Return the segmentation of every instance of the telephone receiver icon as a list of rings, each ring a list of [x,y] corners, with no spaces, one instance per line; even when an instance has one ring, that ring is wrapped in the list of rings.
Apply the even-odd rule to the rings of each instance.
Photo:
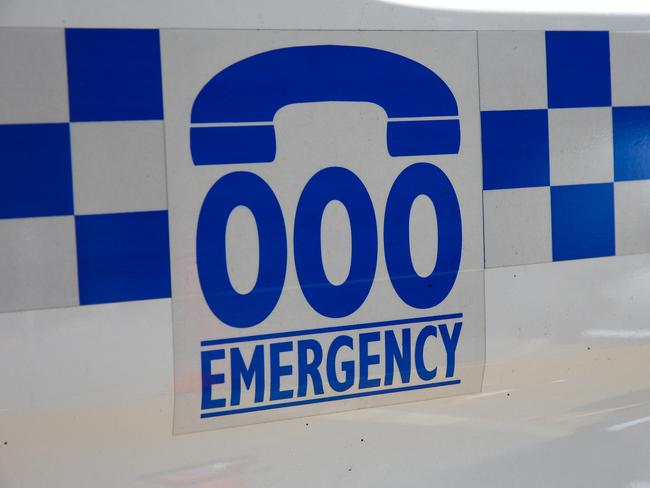
[[[206,165],[271,162],[275,159],[276,143],[273,121],[275,113],[284,106],[291,104],[329,101],[342,102],[370,102],[382,107],[387,115],[387,149],[391,156],[408,156],[457,154],[460,146],[460,128],[457,103],[450,89],[441,78],[428,68],[406,57],[383,50],[365,47],[336,45],[315,45],[283,48],[264,52],[244,59],[219,72],[207,83],[196,97],[191,113],[190,148],[194,165]]]

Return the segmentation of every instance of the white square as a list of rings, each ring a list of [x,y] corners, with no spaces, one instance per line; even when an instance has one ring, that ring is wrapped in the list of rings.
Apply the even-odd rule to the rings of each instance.
[[[2,245],[0,249],[0,312],[45,308],[73,306],[79,305],[74,216],[0,220],[0,241]]]
[[[166,191],[163,125],[162,121],[136,121],[130,122],[71,123],[72,164],[73,168],[75,209],[75,214],[89,214],[157,210],[167,208]]]
[[[615,230],[616,254],[621,255],[650,252],[650,180],[615,182]]]
[[[613,181],[613,149],[612,118],[611,107],[598,107],[596,108],[564,109],[549,110],[549,139],[550,173],[551,185],[563,185],[608,182]]]
[[[478,33],[479,53],[480,104],[482,110],[533,109],[547,107],[546,59],[545,44],[545,33],[541,31],[487,31]]]
[[[484,223],[486,268],[549,262],[553,260],[552,259],[550,188],[546,187],[484,191]]]
[[[65,40],[63,29],[40,29],[0,28],[0,123],[22,123],[65,122],[69,120]]]
[[[612,105],[619,106],[650,105],[650,64],[648,58],[650,51],[650,33],[610,33],[610,49],[612,92]]]

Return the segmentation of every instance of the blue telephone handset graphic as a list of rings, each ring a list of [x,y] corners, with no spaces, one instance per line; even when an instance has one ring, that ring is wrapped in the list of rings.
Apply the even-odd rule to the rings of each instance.
[[[389,119],[387,126],[387,145],[390,156],[457,154],[460,143],[460,129],[457,104],[452,93],[444,81],[428,68],[403,56],[374,48],[333,45],[317,45],[285,48],[261,53],[237,62],[214,76],[198,94],[192,109],[190,141],[193,160],[196,165],[271,162],[275,156],[275,133],[272,123],[275,112],[289,104],[330,101],[370,102],[383,107]]]
[[[442,79],[427,67],[398,54],[366,47],[331,45],[315,45],[284,48],[260,53],[233,64],[215,75],[197,95],[191,112],[190,149],[194,165],[209,165],[271,162],[275,159],[276,147],[273,119],[279,109],[290,104],[330,101],[369,102],[382,107],[387,115],[387,148],[390,156],[457,154],[460,147],[460,126],[456,101],[451,91]],[[274,192],[261,177],[251,172],[239,171],[222,176],[207,193],[199,215],[196,250],[199,281],[208,306],[221,321],[233,327],[252,327],[263,321],[276,306],[283,288],[287,264],[287,239],[283,214]],[[331,166],[316,173],[305,186],[297,205],[294,227],[294,255],[297,273],[303,294],[313,309],[323,316],[335,318],[348,316],[363,304],[373,284],[377,260],[377,225],[372,201],[362,181],[351,170]],[[404,302],[415,308],[431,308],[442,302],[452,289],[459,270],[462,244],[462,230],[460,208],[453,186],[443,171],[431,163],[416,163],[406,168],[393,183],[387,198],[383,231],[384,251],[388,273],[395,291]],[[259,248],[259,267],[257,281],[251,292],[241,294],[233,288],[227,272],[225,236],[228,217],[236,206],[245,206],[253,213],[258,228]],[[325,205],[336,199],[345,205],[350,220],[352,252],[349,276],[341,285],[328,282],[321,258],[320,225]],[[415,272],[410,255],[409,218],[412,203],[420,195],[425,195],[433,202],[438,220],[438,254],[434,269],[429,276],[421,277]]]

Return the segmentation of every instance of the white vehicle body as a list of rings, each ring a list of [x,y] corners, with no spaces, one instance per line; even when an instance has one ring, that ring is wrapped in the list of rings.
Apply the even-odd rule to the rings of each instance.
[[[462,486],[582,486],[650,488],[650,251],[640,251],[600,258],[497,266],[485,268],[485,369],[481,392],[469,394],[173,436],[174,372],[171,299],[161,299],[0,313],[0,487],[235,487],[368,486],[381,487]],[[80,1],[38,2],[32,0],[0,6],[0,25],[4,28],[62,29],[71,27],[382,31],[528,31],[561,30],[650,31],[650,17],[624,16],[523,15],[430,11],[368,1],[342,2],[225,2],[112,4]],[[650,236],[650,210],[646,210],[645,236]],[[646,62],[650,57],[650,34],[646,34]]]

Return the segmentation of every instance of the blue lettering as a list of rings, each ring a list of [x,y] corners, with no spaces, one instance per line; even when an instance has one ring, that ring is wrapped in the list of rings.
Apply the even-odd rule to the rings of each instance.
[[[327,358],[327,375],[328,381],[333,390],[340,392],[346,391],[354,385],[355,367],[354,359],[341,362],[341,367],[345,375],[344,381],[339,381],[337,376],[336,359],[339,350],[343,347],[347,347],[353,350],[353,339],[349,336],[343,335],[335,338],[332,342],[328,351]]]
[[[254,389],[254,402],[275,401],[323,395],[328,391],[345,392],[356,386],[361,390],[397,384],[408,385],[413,379],[413,369],[418,380],[430,381],[436,378],[443,359],[428,353],[433,345],[426,342],[431,338],[440,340],[446,355],[446,378],[454,377],[456,362],[456,354],[462,330],[462,320],[453,324],[443,323],[436,325],[429,323],[415,329],[407,326],[397,329],[374,330],[335,336],[331,341],[300,337],[281,342],[257,344],[254,348],[247,349],[246,359],[238,346],[232,346],[228,353],[230,361],[230,395],[224,394],[219,398],[213,398],[213,386],[225,384],[224,373],[212,373],[214,362],[225,360],[226,352],[222,349],[201,351],[202,411],[253,402],[250,398],[242,398],[243,391],[247,389],[251,397]],[[289,386],[282,389],[283,381]],[[380,373],[379,364],[384,369]]]
[[[226,405],[225,399],[213,399],[212,394],[212,385],[219,384],[223,384],[225,380],[224,374],[220,373],[216,374],[212,374],[212,362],[218,360],[223,360],[225,356],[225,352],[222,348],[217,350],[201,351],[201,365],[202,387],[202,397],[201,408],[205,409],[220,408]]]
[[[368,379],[369,367],[371,365],[379,364],[380,360],[380,356],[377,354],[369,355],[368,350],[368,346],[370,342],[378,342],[380,339],[380,332],[368,332],[359,335],[359,368],[360,372],[359,385],[360,389],[370,388],[380,386],[381,382],[379,378]]]
[[[437,328],[432,325],[428,325],[421,330],[416,340],[415,349],[415,356],[416,370],[420,378],[425,381],[435,378],[437,373],[437,367],[435,367],[431,370],[428,370],[425,363],[424,352],[424,348],[427,338],[431,336],[437,337]]]
[[[291,398],[293,395],[293,389],[283,390],[280,388],[281,378],[292,374],[293,368],[291,364],[285,365],[280,365],[280,354],[284,352],[288,352],[293,350],[293,342],[281,342],[279,343],[274,343],[270,345],[270,400],[278,400]]]
[[[241,380],[247,389],[250,389],[255,378],[255,403],[262,402],[264,397],[265,382],[264,371],[264,351],[262,345],[256,345],[248,368],[239,348],[233,348],[230,350],[231,362],[231,405],[239,405],[241,400]]]
[[[386,331],[385,336],[385,361],[386,367],[384,384],[388,386],[393,384],[394,368],[395,364],[397,364],[402,383],[407,383],[410,381],[411,369],[411,330],[408,328],[402,328],[401,350],[393,330]]]
[[[447,362],[446,377],[453,377],[455,369],[455,355],[462,326],[462,322],[455,322],[451,338],[446,324],[440,325],[440,330],[447,357]]]
[[[310,377],[313,384],[314,394],[324,394],[321,375],[318,369],[322,361],[323,357],[322,347],[318,341],[312,339],[298,340],[298,397],[302,397],[306,396],[308,387],[308,377]],[[311,361],[308,360],[308,351],[311,351],[313,357]]]

